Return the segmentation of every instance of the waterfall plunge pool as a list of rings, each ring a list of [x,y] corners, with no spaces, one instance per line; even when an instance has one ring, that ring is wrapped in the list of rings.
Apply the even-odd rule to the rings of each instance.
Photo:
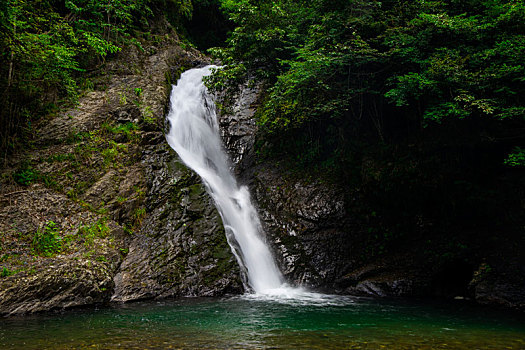
[[[463,302],[451,303],[392,301],[329,296],[316,299],[277,299],[240,296],[220,299],[204,298],[187,298],[170,301],[132,303],[99,309],[82,309],[36,315],[4,318],[0,320],[0,349],[256,349],[499,349],[525,349],[525,322],[523,315],[471,305]]]

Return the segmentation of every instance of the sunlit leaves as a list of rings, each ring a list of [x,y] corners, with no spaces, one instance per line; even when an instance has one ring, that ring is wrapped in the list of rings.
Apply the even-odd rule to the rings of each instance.
[[[520,100],[516,95],[525,91],[524,77],[525,47],[525,28],[522,24],[525,20],[522,1],[472,1],[465,4],[449,5],[442,3],[434,9],[418,14],[403,27],[393,29],[384,39],[394,57],[402,58],[405,67],[409,66],[413,73],[406,73],[389,80],[392,87],[385,95],[391,102],[400,107],[416,106],[424,119],[436,121],[473,116],[487,116],[501,119],[517,117],[522,109]],[[433,82],[431,90],[425,80]]]
[[[505,164],[512,167],[516,167],[525,168],[525,148],[516,147],[513,152],[508,155],[508,157],[504,160],[504,164]]]
[[[404,125],[408,130],[475,123],[524,123],[525,116],[525,3],[517,0],[465,0],[461,1],[427,0],[396,0],[388,1],[354,0],[271,1],[267,0],[222,0],[223,7],[237,26],[231,34],[227,48],[212,50],[226,67],[207,81],[215,88],[235,93],[235,85],[249,78],[264,82],[263,98],[257,114],[260,126],[272,140],[286,140],[288,134],[302,135],[319,146],[319,142],[312,139],[325,132],[312,133],[312,129],[321,128],[337,140],[342,140],[341,134],[350,130],[358,130],[368,123],[377,131],[380,140],[384,140],[386,122],[393,127]],[[338,141],[326,141],[328,148],[341,150],[342,145],[334,146]]]
[[[436,91],[437,81],[431,79],[424,74],[412,72],[401,76],[396,77],[396,81],[395,86],[397,86],[389,91],[384,95],[398,107],[406,106],[426,93],[431,93]]]
[[[121,48],[117,46],[110,42],[103,39],[100,34],[84,31],[81,34],[86,43],[88,47],[94,51],[98,56],[104,57],[111,53],[115,53],[121,50]]]

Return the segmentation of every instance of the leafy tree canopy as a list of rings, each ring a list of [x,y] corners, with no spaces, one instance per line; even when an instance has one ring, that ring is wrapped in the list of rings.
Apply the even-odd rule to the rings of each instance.
[[[212,89],[234,92],[237,84],[252,78],[265,83],[266,98],[259,112],[259,124],[278,141],[295,132],[301,134],[309,128],[331,130],[317,137],[333,140],[368,123],[383,142],[398,124],[411,124],[415,129],[468,119],[492,120],[507,123],[510,138],[512,129],[523,134],[525,110],[525,4],[519,0],[415,1],[392,0],[314,0],[310,1],[222,0],[222,6],[237,26],[228,39],[227,47],[210,50],[227,66],[207,81]],[[318,144],[315,139],[306,142]]]
[[[151,30],[148,21],[153,20],[156,14],[165,15],[174,19],[191,16],[193,7],[191,0],[5,0],[0,2],[0,99],[4,107],[0,112],[0,122],[5,126],[0,132],[1,149],[12,144],[11,139],[33,119],[35,114],[45,112],[58,101],[66,99],[75,100],[78,94],[79,84],[85,71],[97,68],[107,57],[120,51],[124,45],[137,42],[134,36],[137,30]]]

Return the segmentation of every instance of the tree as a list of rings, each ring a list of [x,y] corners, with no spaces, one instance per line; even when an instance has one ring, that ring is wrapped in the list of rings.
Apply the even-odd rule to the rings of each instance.
[[[326,150],[312,153],[339,155],[350,139],[370,139],[374,132],[379,142],[389,142],[404,134],[400,128],[403,124],[407,135],[412,135],[425,127],[439,128],[440,124],[455,123],[466,119],[500,123],[499,137],[512,137],[516,126],[523,132],[525,109],[523,98],[525,91],[525,28],[525,11],[523,2],[512,0],[428,1],[381,1],[363,0],[341,1],[275,1],[223,0],[223,7],[238,26],[230,35],[227,47],[211,50],[226,66],[207,81],[212,89],[224,89],[234,93],[237,85],[247,79],[259,80],[265,84],[267,93],[258,114],[260,124],[276,145],[293,135],[310,135],[304,143],[317,147],[327,139]],[[306,149],[303,144],[297,151]]]

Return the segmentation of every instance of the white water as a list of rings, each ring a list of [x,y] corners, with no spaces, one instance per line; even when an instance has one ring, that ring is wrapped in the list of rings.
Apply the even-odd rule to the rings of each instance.
[[[230,169],[230,163],[221,143],[213,97],[208,94],[202,80],[216,66],[188,70],[183,73],[171,94],[171,107],[168,116],[170,130],[166,137],[169,144],[178,154],[184,163],[200,175],[214,201],[223,221],[229,244],[247,278],[246,285],[258,294],[286,296],[301,291],[287,287],[267,245],[261,236],[261,225],[256,211],[251,202],[249,193],[246,187],[238,185]]]

